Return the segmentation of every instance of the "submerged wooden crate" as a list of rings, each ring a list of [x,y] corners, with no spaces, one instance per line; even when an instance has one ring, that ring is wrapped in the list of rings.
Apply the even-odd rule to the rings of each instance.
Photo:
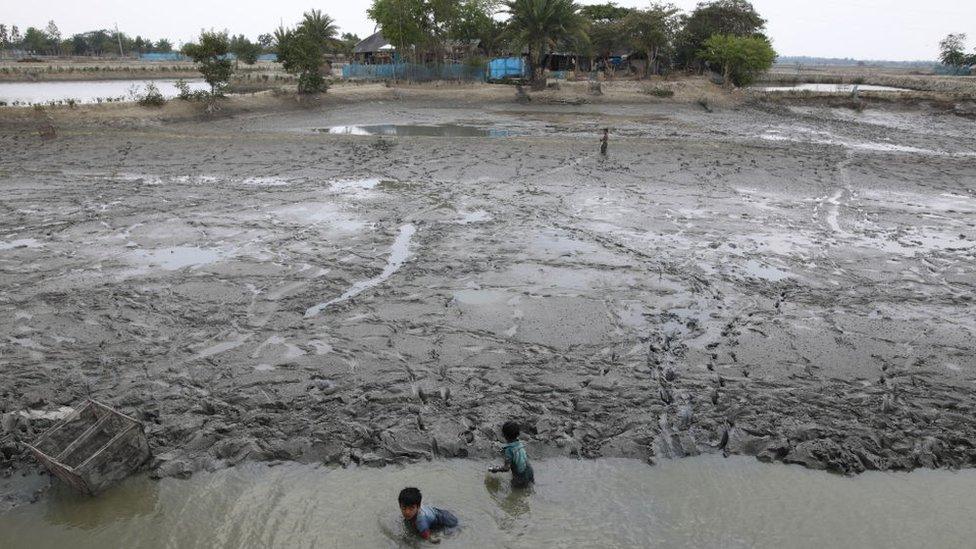
[[[88,400],[61,422],[44,433],[28,446],[38,460],[42,463],[56,476],[81,492],[93,495],[142,468],[151,456],[146,436],[140,422],[96,401]]]

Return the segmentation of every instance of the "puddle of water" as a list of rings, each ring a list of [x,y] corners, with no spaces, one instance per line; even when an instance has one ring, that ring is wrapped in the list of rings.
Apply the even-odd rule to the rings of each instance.
[[[427,125],[407,125],[381,124],[379,125],[360,125],[338,126],[316,130],[320,132],[336,135],[375,136],[415,137],[509,137],[516,134],[509,130],[505,130],[453,124]]]
[[[195,360],[209,357],[229,351],[241,346],[248,340],[249,336],[245,334],[235,334],[232,339],[215,344],[202,350],[195,358]]]
[[[780,281],[792,277],[791,273],[759,262],[755,260],[749,260],[741,266],[741,270],[748,276],[774,282]]]
[[[485,210],[466,211],[458,211],[459,216],[455,223],[463,225],[485,222],[492,220],[492,216]]]
[[[346,301],[383,282],[400,269],[408,257],[411,240],[416,231],[416,227],[412,224],[406,224],[401,227],[392,245],[386,266],[378,276],[364,281],[357,282],[340,296],[334,299],[309,308],[304,317],[309,318],[316,316],[323,310],[332,305]]]
[[[785,86],[759,86],[755,87],[761,91],[772,92],[808,91],[830,93],[852,93],[855,87],[860,91],[875,91],[906,92],[913,91],[908,89],[887,86],[871,85],[833,84],[811,83],[802,83],[800,84]]]
[[[894,152],[935,156],[964,157],[976,156],[976,153],[959,151],[955,152],[926,149],[892,143],[868,142],[851,141],[840,137],[828,132],[803,128],[769,129],[758,136],[762,140],[771,141],[789,141],[794,142],[841,146],[849,149],[878,152]]]
[[[111,98],[115,101],[122,97],[126,101],[130,101],[129,92],[133,86],[138,86],[138,93],[144,93],[146,85],[150,80],[113,80],[107,81],[28,82],[22,83],[0,83],[0,101],[11,105],[17,102],[22,104],[37,103],[45,104],[49,102],[73,99],[81,103],[95,103],[99,98],[104,99]],[[165,98],[169,99],[179,96],[179,91],[174,80],[151,80],[155,84]],[[206,90],[210,87],[201,80],[192,80],[187,82],[192,90]]]
[[[378,178],[367,178],[369,179],[347,180],[333,181],[330,188],[332,191],[339,192],[370,190],[375,188],[380,184],[382,180]]]
[[[144,272],[151,268],[158,268],[169,271],[177,270],[188,267],[195,267],[220,261],[224,254],[220,250],[195,247],[183,246],[149,250],[136,250],[127,254],[128,261],[144,266]]]
[[[5,250],[28,248],[38,248],[42,245],[35,239],[19,239],[6,242],[0,240],[0,251]]]
[[[326,224],[342,231],[351,232],[358,232],[366,227],[366,222],[346,213],[336,204],[328,203],[309,202],[300,203],[273,210],[272,213],[276,216],[292,222],[305,223],[313,225]]]
[[[134,478],[97,498],[80,497],[60,488],[38,504],[21,507],[0,515],[0,547],[150,548],[163,547],[413,547],[424,546],[404,530],[395,499],[401,487],[416,486],[423,492],[424,502],[453,511],[461,521],[460,531],[442,540],[442,547],[720,547],[724,548],[837,547],[970,547],[976,534],[976,521],[971,520],[976,503],[976,471],[920,471],[908,474],[866,473],[853,479],[795,467],[762,464],[752,459],[709,456],[662,462],[654,468],[633,460],[580,461],[561,459],[535,461],[537,484],[532,493],[513,493],[498,477],[486,475],[484,461],[437,461],[403,467],[335,469],[289,464],[272,467],[254,464],[180,480],[168,479],[158,482]]]

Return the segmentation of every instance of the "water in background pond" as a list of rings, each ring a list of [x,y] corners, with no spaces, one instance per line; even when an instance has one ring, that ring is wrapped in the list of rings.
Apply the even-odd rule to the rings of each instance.
[[[360,125],[338,126],[317,130],[323,133],[338,135],[373,136],[422,137],[509,137],[515,134],[511,131],[507,130],[452,124],[426,125],[405,125],[381,124],[379,125]]]
[[[562,459],[535,462],[539,486],[529,495],[512,494],[504,482],[486,482],[484,461],[439,461],[402,467],[340,470],[290,464],[272,467],[256,464],[182,480],[133,479],[97,499],[87,499],[59,490],[39,503],[0,514],[0,548],[313,547],[397,547],[417,544],[402,531],[395,499],[400,489],[408,485],[421,487],[426,502],[456,511],[462,521],[463,530],[440,545],[449,547],[971,547],[976,536],[976,472],[919,471],[911,474],[868,473],[852,479],[783,465],[765,465],[751,459],[706,457],[664,462],[654,467],[632,460],[577,461]]]
[[[176,80],[110,80],[106,81],[68,81],[0,83],[0,101],[10,105],[15,103],[26,104],[42,104],[73,99],[80,103],[97,103],[99,98],[104,101],[110,98],[114,101],[121,99],[131,102],[130,91],[135,86],[140,94],[145,92],[145,85],[149,82],[153,82],[165,98],[169,99],[179,96],[179,91],[175,84]],[[202,80],[187,81],[191,90],[209,90],[209,86]]]
[[[800,84],[776,86],[766,86],[762,85],[756,86],[760,90],[768,92],[812,91],[813,92],[836,93],[852,93],[855,87],[860,91],[876,91],[905,92],[912,91],[907,89],[894,87],[875,85],[869,85],[810,83],[800,83]]]

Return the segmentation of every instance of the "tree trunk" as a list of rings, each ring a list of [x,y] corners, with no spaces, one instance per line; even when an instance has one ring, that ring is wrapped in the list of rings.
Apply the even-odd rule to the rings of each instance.
[[[727,89],[732,89],[731,74],[731,63],[726,63],[724,67],[724,72],[723,76],[724,84]]]

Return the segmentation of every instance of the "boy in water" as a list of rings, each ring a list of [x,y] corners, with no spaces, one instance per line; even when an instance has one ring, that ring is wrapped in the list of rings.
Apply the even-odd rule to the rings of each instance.
[[[422,538],[433,543],[440,543],[439,539],[431,536],[434,532],[457,527],[459,521],[451,512],[428,506],[422,504],[422,494],[418,488],[409,487],[402,489],[398,497],[398,501],[404,521],[410,524]]]
[[[502,433],[507,443],[503,448],[505,464],[500,467],[493,467],[488,470],[493,473],[512,471],[512,486],[518,488],[525,488],[534,483],[534,472],[528,460],[524,445],[519,439],[520,427],[516,422],[508,421],[502,427]]]

